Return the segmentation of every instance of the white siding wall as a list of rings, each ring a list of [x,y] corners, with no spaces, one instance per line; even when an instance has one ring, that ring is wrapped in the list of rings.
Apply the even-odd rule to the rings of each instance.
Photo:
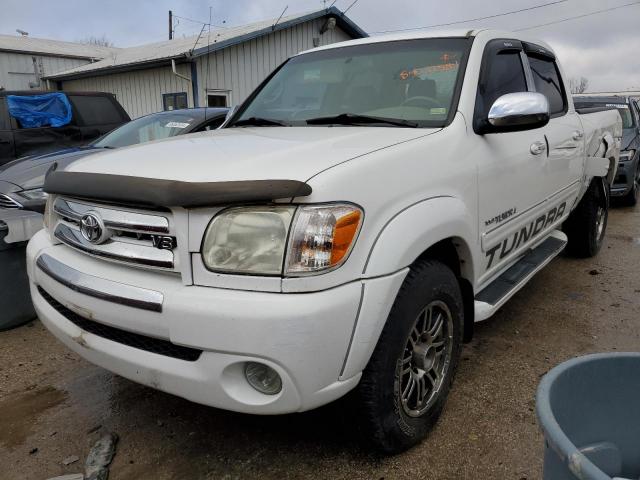
[[[90,62],[87,60],[81,59],[18,53],[10,52],[0,52],[0,86],[8,90],[30,90],[29,83],[37,81],[34,65],[33,58],[36,57],[36,63],[43,76],[49,75],[80,66]],[[46,82],[42,81],[40,87],[36,87],[36,89],[46,90]]]
[[[206,90],[225,90],[230,92],[230,105],[239,104],[278,66],[288,58],[302,51],[313,48],[313,37],[319,37],[319,46],[331,44],[352,39],[349,35],[337,27],[320,35],[319,31],[326,20],[320,19],[314,21],[306,22],[291,28],[281,30],[254,40],[248,41],[210,54],[208,60],[206,55],[197,58],[199,101],[201,106],[206,105]]]
[[[259,83],[274,69],[289,57],[313,47],[313,37],[319,37],[319,46],[351,39],[349,35],[337,27],[320,35],[319,31],[324,23],[324,19],[311,21],[209,54],[208,63],[206,55],[196,58],[199,106],[206,106],[206,90],[222,90],[230,92],[230,105],[237,104],[244,100]],[[188,106],[194,106],[191,83],[172,74],[171,67],[163,67],[64,81],[63,91],[101,91],[113,93],[132,118],[163,110],[162,93],[188,92]],[[190,64],[177,65],[179,73],[191,78]]]
[[[113,93],[118,101],[132,118],[163,110],[162,94],[186,92],[189,106],[193,106],[192,86],[191,82],[174,75],[170,66],[156,68],[85,78],[63,82],[63,91],[99,91]],[[191,78],[190,64],[177,64],[177,72],[187,77]]]

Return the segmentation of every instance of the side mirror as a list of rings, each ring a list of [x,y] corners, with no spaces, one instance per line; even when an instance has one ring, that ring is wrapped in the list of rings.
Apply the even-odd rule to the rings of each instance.
[[[489,111],[485,131],[484,133],[497,133],[521,131],[540,128],[546,125],[550,119],[550,110],[548,100],[543,94],[531,92],[505,94],[496,100]]]

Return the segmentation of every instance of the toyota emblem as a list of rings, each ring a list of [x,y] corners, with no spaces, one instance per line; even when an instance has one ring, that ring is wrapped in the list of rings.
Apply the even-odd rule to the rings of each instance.
[[[108,233],[105,228],[102,219],[95,213],[90,212],[81,217],[80,230],[82,237],[91,243],[96,244],[103,243],[108,237]]]

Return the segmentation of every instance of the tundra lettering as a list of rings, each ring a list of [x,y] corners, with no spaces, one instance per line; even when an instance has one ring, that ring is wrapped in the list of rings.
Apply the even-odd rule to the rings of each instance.
[[[544,214],[533,221],[526,227],[524,227],[513,235],[511,246],[507,247],[510,237],[505,239],[487,251],[486,256],[488,257],[487,270],[491,267],[496,253],[500,249],[499,259],[502,259],[509,255],[512,251],[517,250],[520,245],[524,245],[530,240],[534,238],[543,230],[554,222],[556,218],[561,218],[564,213],[566,206],[566,202],[563,202],[560,206],[552,208],[547,214]]]

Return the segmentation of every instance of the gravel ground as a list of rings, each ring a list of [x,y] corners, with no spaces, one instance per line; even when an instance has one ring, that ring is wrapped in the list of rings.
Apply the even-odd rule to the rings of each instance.
[[[89,364],[60,345],[37,321],[0,335],[0,479],[40,479],[82,471],[83,461],[94,442],[106,432],[116,432],[120,437],[110,479],[278,479],[289,478],[330,479],[541,479],[543,440],[534,414],[534,396],[539,379],[553,366],[573,356],[594,352],[638,350],[640,333],[637,314],[640,302],[640,209],[614,208],[611,213],[606,243],[596,259],[578,260],[562,257],[553,261],[493,318],[476,326],[474,341],[465,346],[460,367],[443,416],[428,439],[407,453],[391,458],[376,458],[368,453],[355,432],[350,413],[353,406],[344,400],[309,413],[274,417],[249,416],[212,409],[143,387]],[[64,466],[63,461],[76,456],[81,460]]]

